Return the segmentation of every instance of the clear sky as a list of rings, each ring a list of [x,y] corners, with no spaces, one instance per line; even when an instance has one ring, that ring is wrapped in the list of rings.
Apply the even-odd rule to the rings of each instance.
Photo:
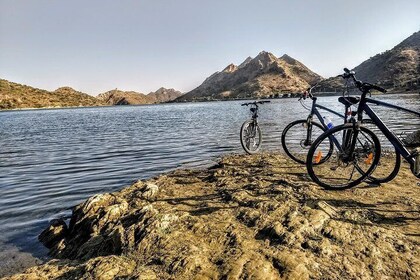
[[[209,75],[231,63],[239,64],[248,56],[255,56],[263,49],[279,56],[286,53],[302,62],[314,71],[325,77],[338,74],[344,66],[354,67],[371,56],[391,48],[420,28],[420,0],[363,0],[344,1],[336,0],[253,1],[241,0],[208,1],[192,0],[151,0],[147,1],[111,0],[0,0],[0,78],[49,90],[53,90],[61,86],[68,86],[93,95],[116,88],[147,93],[162,86],[175,88],[184,92],[195,88]]]

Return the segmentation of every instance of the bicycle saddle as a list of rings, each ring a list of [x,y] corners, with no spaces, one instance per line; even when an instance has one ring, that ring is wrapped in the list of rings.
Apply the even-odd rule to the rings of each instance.
[[[339,97],[338,101],[343,104],[347,106],[349,106],[357,104],[360,100],[360,98],[359,97],[355,97],[351,96],[353,97]]]

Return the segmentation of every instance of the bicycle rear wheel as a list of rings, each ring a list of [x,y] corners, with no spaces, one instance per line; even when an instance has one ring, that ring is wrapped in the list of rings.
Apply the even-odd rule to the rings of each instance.
[[[315,139],[317,139],[321,134],[325,132],[325,128],[321,125],[312,121],[312,126],[310,130],[311,134],[308,140],[308,120],[298,120],[293,122],[286,126],[282,133],[281,140],[282,146],[286,154],[292,159],[297,162],[301,164],[305,164],[308,151]],[[332,153],[334,148],[332,142],[330,142],[330,149],[320,161],[320,163],[328,159],[328,158]]]
[[[245,121],[241,127],[240,134],[240,138],[241,144],[244,150],[249,154],[253,154],[257,153],[260,149],[262,141],[262,134],[259,125],[252,120],[247,120],[249,121]]]
[[[380,159],[381,149],[379,140],[373,132],[362,126],[358,131],[352,124],[344,124],[327,131],[315,140],[308,152],[306,163],[308,172],[313,181],[324,188],[336,190],[349,188],[357,185],[373,172]],[[322,155],[326,152],[326,148],[332,140],[336,149],[332,156],[327,160],[322,163],[317,162]]]
[[[377,166],[372,174],[368,176],[368,180],[372,181],[374,183],[383,183],[388,182],[394,179],[398,174],[400,168],[401,162],[401,157],[397,150],[395,149],[386,137],[371,119],[363,119],[362,122],[363,126],[367,128],[373,132],[378,138],[381,144],[381,157]],[[389,147],[387,148],[383,145],[384,144]]]

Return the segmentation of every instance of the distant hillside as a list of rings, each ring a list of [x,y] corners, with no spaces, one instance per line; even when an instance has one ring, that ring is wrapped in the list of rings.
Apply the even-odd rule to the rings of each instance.
[[[390,86],[395,85],[397,86],[402,83],[420,78],[420,30],[403,41],[392,49],[383,53],[374,56],[362,63],[354,69],[360,79],[368,81],[372,83],[379,83]]]
[[[156,92],[151,92],[146,96],[153,100],[153,103],[160,103],[174,100],[175,99],[182,95],[182,93],[172,88],[171,89],[167,89],[162,87],[155,91]]]
[[[150,103],[150,102],[144,94],[132,91],[123,91],[115,89],[116,90],[111,90],[104,93],[99,94],[97,97],[98,99],[103,101],[104,102],[108,105],[120,105],[141,104],[146,104]]]
[[[0,79],[0,109],[32,108],[57,107],[91,106],[96,106],[105,104],[96,98],[84,93],[75,90],[69,87],[63,87],[58,89],[53,92],[15,83],[2,79]]]
[[[170,101],[182,95],[182,93],[173,89],[167,89],[162,87],[155,92],[151,92],[146,95],[142,93],[131,91],[123,91],[115,89],[98,95],[97,98],[102,101],[109,105],[130,105],[149,104],[160,103]]]
[[[370,58],[354,68],[357,78],[363,81],[380,84],[381,85],[388,89],[395,90],[408,90],[420,88],[419,82],[420,76],[420,31],[418,31],[390,50],[384,52],[376,55]],[[320,88],[323,88],[325,91],[344,88],[344,84],[342,78],[330,78],[320,83]]]
[[[267,97],[273,94],[283,92],[295,92],[302,91],[310,85],[322,79],[322,77],[308,69],[305,65],[287,55],[278,58],[271,53],[263,51],[254,58],[249,57],[242,63],[238,66],[231,64],[221,71],[215,73],[209,77],[197,88],[176,99],[176,101],[210,100],[215,99],[250,98]]]

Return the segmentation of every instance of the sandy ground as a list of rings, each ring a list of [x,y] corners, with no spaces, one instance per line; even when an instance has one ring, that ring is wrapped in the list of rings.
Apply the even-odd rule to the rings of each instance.
[[[11,245],[3,244],[5,243],[0,242],[0,250],[2,258],[0,258],[0,277],[16,273],[21,272],[30,267],[41,264],[42,262],[40,259],[33,257],[30,253],[22,252],[17,248]]]
[[[140,181],[115,193],[95,196],[75,208],[69,228],[59,221],[44,231],[42,239],[56,259],[42,265],[31,268],[7,279],[114,279],[120,277],[143,279],[388,279],[418,279],[420,274],[420,181],[412,175],[407,165],[403,164],[397,178],[390,183],[374,186],[365,183],[351,189],[340,191],[326,191],[310,181],[305,168],[282,155],[274,154],[260,154],[255,156],[233,155],[224,157],[216,166],[203,170],[179,170],[153,178],[145,182]]]

